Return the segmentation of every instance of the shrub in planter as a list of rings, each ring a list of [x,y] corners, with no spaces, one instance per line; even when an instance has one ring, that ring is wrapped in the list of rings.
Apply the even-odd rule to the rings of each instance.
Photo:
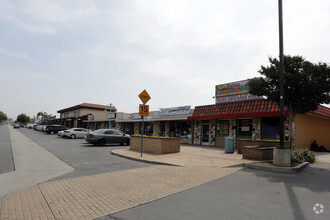
[[[291,161],[294,163],[301,163],[306,162],[313,163],[315,160],[315,154],[314,152],[309,150],[310,149],[292,149],[291,152]]]

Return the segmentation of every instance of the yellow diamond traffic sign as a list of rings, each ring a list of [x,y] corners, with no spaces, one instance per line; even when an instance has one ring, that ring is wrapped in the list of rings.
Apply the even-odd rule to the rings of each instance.
[[[143,103],[144,104],[146,104],[151,98],[147,92],[148,91],[144,90],[139,94],[138,98],[139,97]]]

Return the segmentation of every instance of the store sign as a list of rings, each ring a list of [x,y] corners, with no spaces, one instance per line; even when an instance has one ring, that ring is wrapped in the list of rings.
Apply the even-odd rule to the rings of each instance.
[[[124,113],[123,116],[123,120],[134,120],[141,119],[141,115],[140,117],[138,113],[130,113],[132,114],[126,113],[128,114]]]
[[[229,102],[242,101],[247,100],[262,99],[262,97],[249,94],[249,88],[247,84],[250,80],[244,80],[242,81],[234,82],[225,84],[217,85],[215,89],[216,93],[215,95],[216,99],[216,104],[220,103]]]
[[[190,115],[191,113],[191,106],[184,106],[180,107],[168,108],[160,109],[160,116],[166,116],[183,115]]]
[[[88,115],[88,120],[91,121],[89,120],[94,120],[94,115]]]
[[[107,118],[110,119],[110,115],[111,115],[111,119],[115,119],[116,117],[116,113],[110,113],[112,114],[107,114]]]

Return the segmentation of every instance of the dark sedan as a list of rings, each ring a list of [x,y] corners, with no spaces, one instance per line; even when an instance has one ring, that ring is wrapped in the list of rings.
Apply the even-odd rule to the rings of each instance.
[[[120,131],[112,129],[99,129],[87,134],[85,138],[86,141],[92,144],[97,145],[103,146],[108,143],[111,144],[119,144],[123,145],[124,144],[129,145],[130,143],[130,136]]]

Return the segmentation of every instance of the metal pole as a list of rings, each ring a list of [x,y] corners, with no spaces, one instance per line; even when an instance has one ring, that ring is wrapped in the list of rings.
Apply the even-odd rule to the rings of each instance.
[[[280,146],[277,148],[281,149],[285,149],[284,142],[284,61],[283,42],[283,21],[282,4],[282,0],[280,0],[278,1],[279,13],[279,42],[280,62]]]
[[[141,158],[142,156],[143,152],[142,154],[143,150],[143,142],[144,128],[144,116],[142,116],[142,129],[141,144]]]

